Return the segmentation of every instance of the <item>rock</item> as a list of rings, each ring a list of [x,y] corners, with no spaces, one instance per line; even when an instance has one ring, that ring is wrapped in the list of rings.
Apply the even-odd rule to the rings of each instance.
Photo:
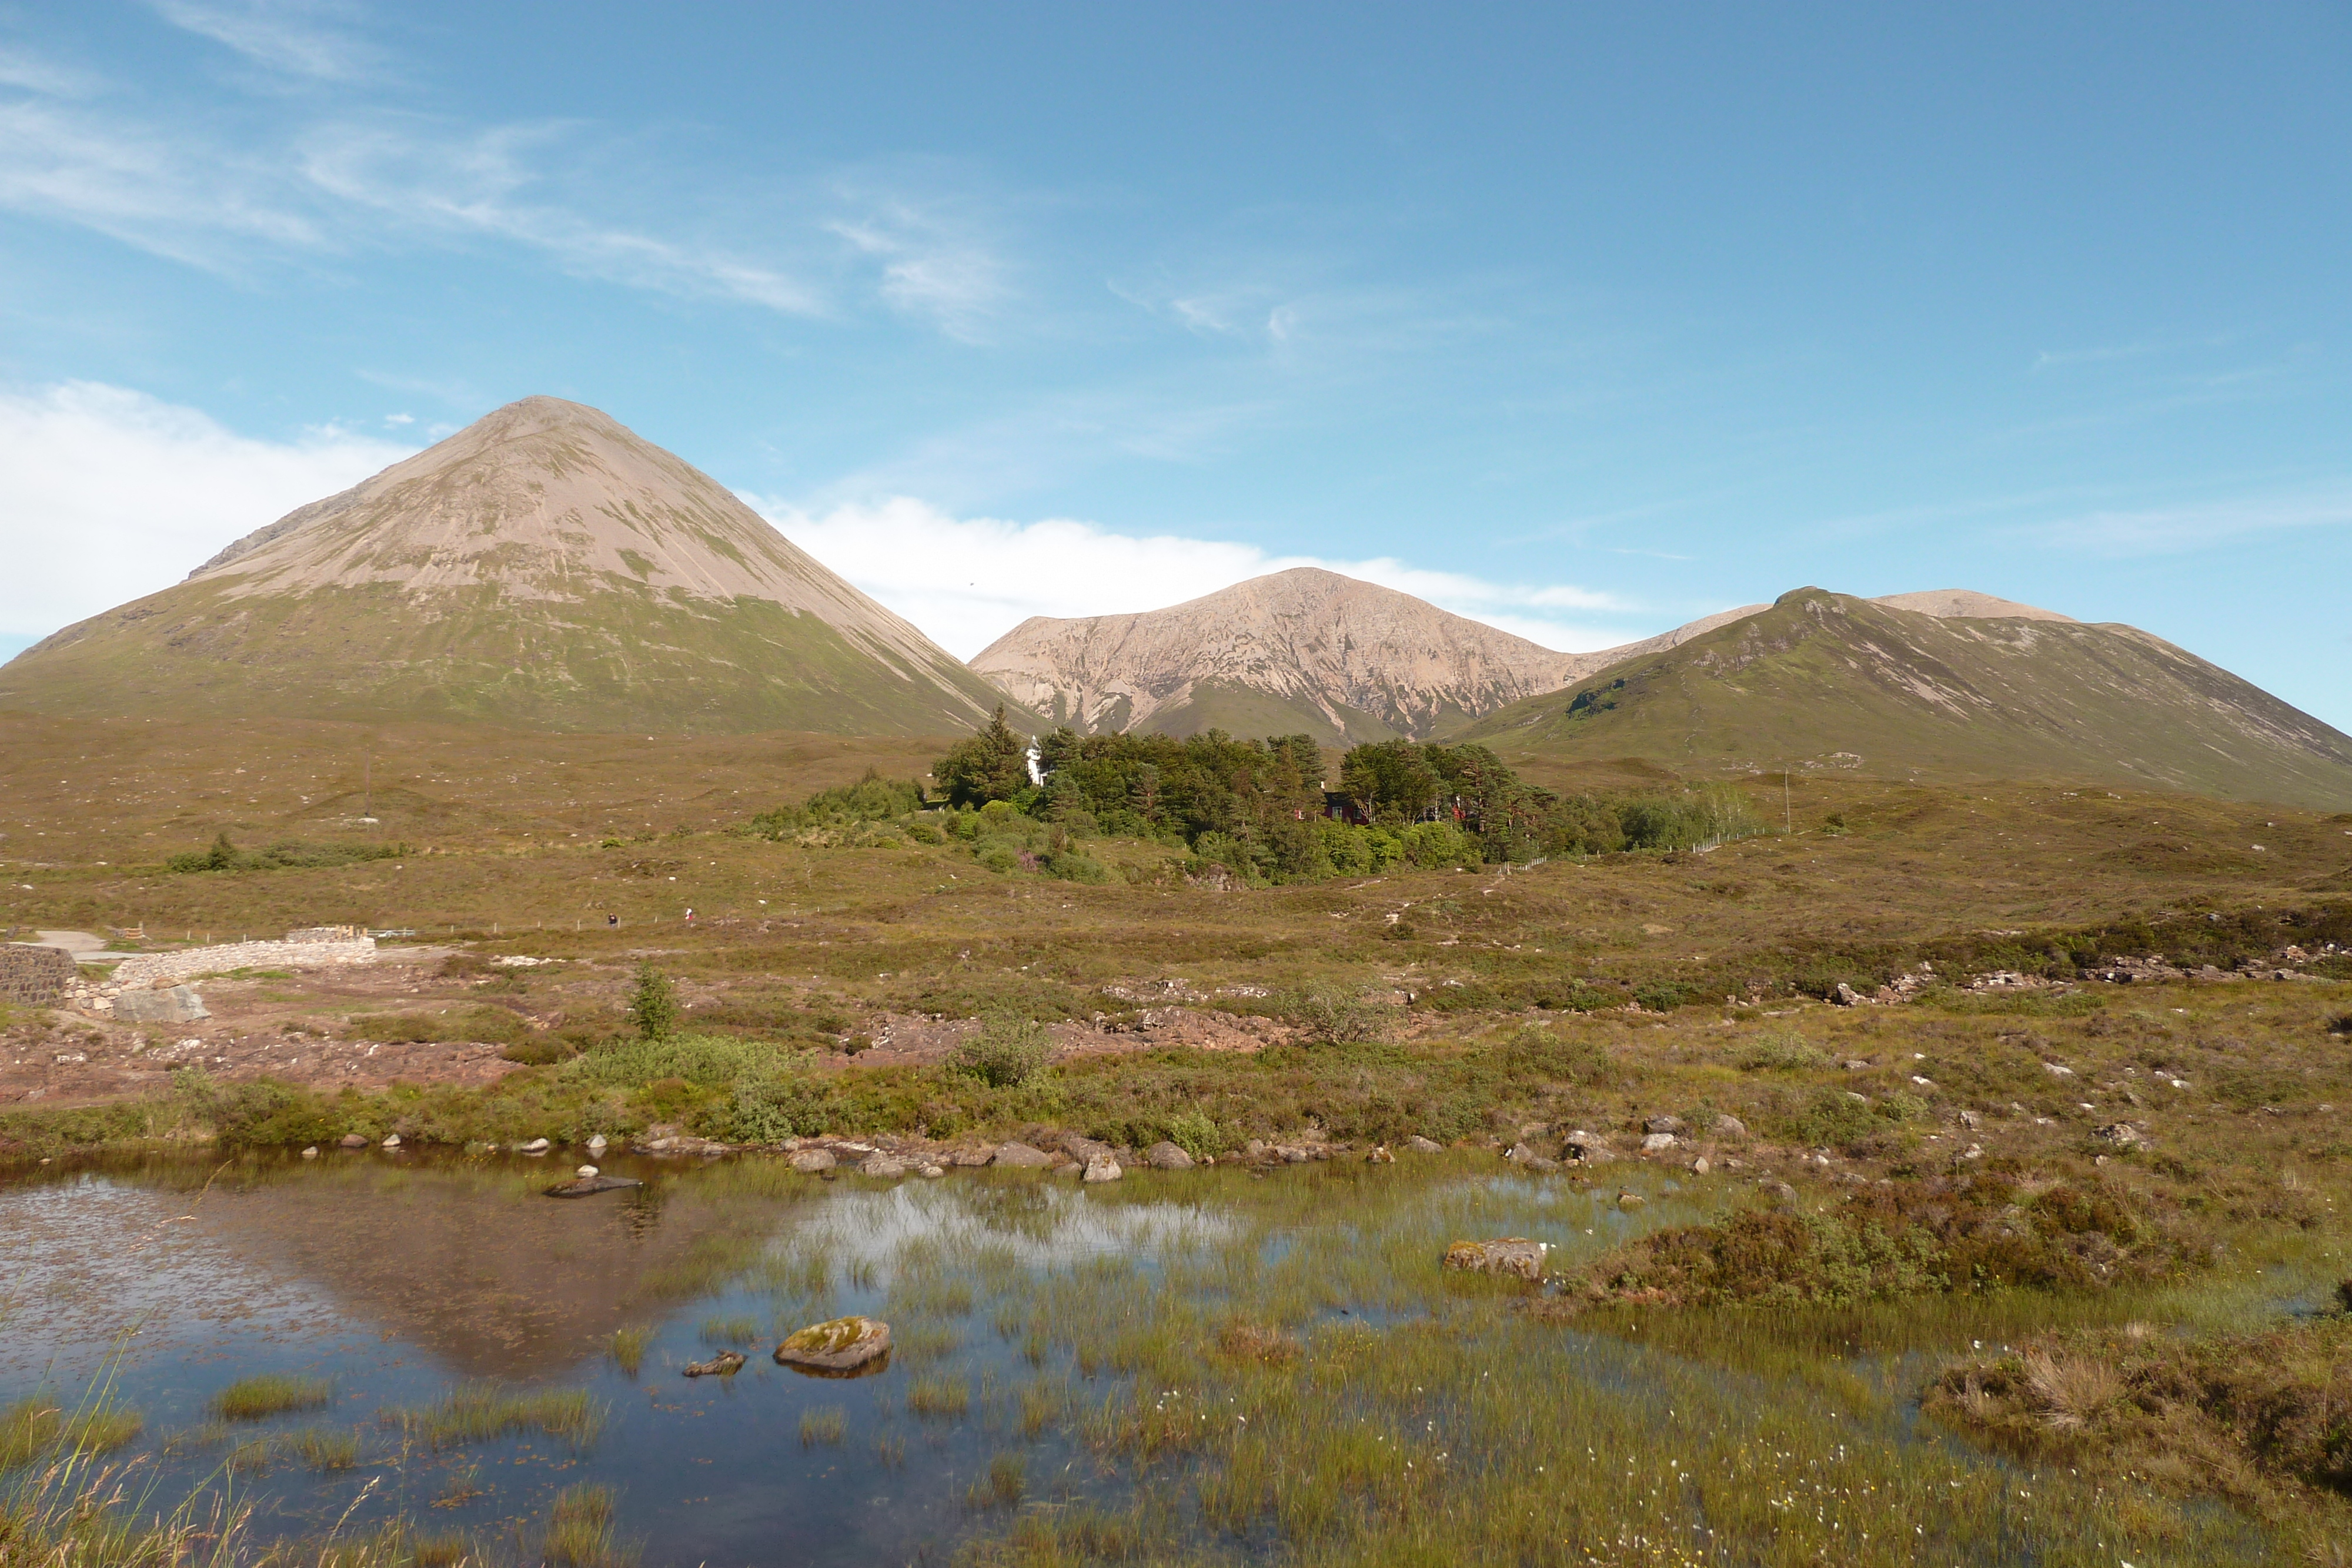
[[[1538,1174],[1547,1174],[1557,1172],[1560,1167],[1560,1162],[1542,1155],[1530,1152],[1515,1162],[1523,1169]]]
[[[582,1178],[596,1176],[599,1173],[599,1168],[593,1165],[583,1165],[576,1168],[575,1176]]]
[[[1741,1120],[1725,1113],[1715,1117],[1712,1131],[1717,1138],[1745,1139],[1749,1135],[1748,1129]]]
[[[1449,1246],[1441,1262],[1444,1269],[1508,1275],[1537,1282],[1542,1279],[1549,1245],[1520,1238],[1506,1238],[1481,1242],[1457,1241]]]
[[[307,1160],[320,1157],[320,1149],[315,1145],[304,1148],[301,1152],[301,1157]]]
[[[610,1146],[606,1138],[601,1133],[592,1136],[585,1146],[592,1155],[600,1155]]]
[[[1621,1208],[1630,1208],[1643,1206],[1647,1201],[1642,1195],[1621,1189],[1616,1195],[1616,1202]]]
[[[1640,1149],[1644,1155],[1662,1153],[1674,1148],[1680,1141],[1673,1133],[1653,1133],[1643,1137]]]
[[[1367,1163],[1387,1164],[1394,1163],[1395,1157],[1392,1152],[1385,1145],[1376,1145],[1365,1155]]]
[[[874,1145],[861,1142],[842,1141],[835,1145],[839,1154],[860,1159],[877,1151]]]
[[[1100,1160],[1116,1158],[1116,1153],[1109,1145],[1072,1133],[1064,1134],[1060,1142],[1061,1151],[1074,1161],[1082,1166],[1089,1165]]]
[[[889,1354],[892,1333],[887,1322],[860,1316],[850,1316],[812,1325],[787,1336],[774,1352],[774,1360],[781,1364],[822,1374],[843,1374],[874,1366]]]
[[[387,1149],[394,1149],[401,1146],[402,1141],[401,1136],[396,1133],[387,1134],[382,1141],[381,1146]]]
[[[1690,1167],[1694,1175],[1704,1176],[1710,1174],[1712,1167],[1711,1162],[1702,1155],[1694,1160]]]
[[[544,1189],[544,1195],[553,1197],[569,1198],[583,1197],[605,1192],[636,1187],[643,1185],[635,1179],[599,1175],[569,1178]]]
[[[1859,1005],[1864,1000],[1849,984],[1841,981],[1830,999],[1834,1005],[1848,1007]]]
[[[1145,1151],[1144,1163],[1151,1168],[1162,1170],[1181,1170],[1192,1168],[1195,1163],[1190,1155],[1181,1147],[1169,1141],[1161,1141],[1152,1145]]]
[[[543,1137],[536,1137],[518,1146],[519,1152],[528,1155],[542,1155],[549,1152],[551,1145],[550,1141]]]
[[[2128,1123],[2118,1122],[2095,1128],[2093,1135],[2105,1142],[2126,1147],[2136,1146],[2145,1141],[2142,1134]]]
[[[1003,1145],[996,1149],[991,1163],[996,1166],[1013,1168],[1041,1169],[1055,1164],[1053,1157],[1043,1151],[1024,1144],[1014,1142]]]
[[[1549,1132],[1549,1127],[1544,1123],[1522,1124],[1517,1131],[1517,1137],[1519,1142],[1525,1143],[1541,1139]]]
[[[1978,1129],[1981,1124],[1981,1116],[1975,1111],[1964,1109],[1958,1113],[1958,1119],[1963,1127],[1971,1130]]]
[[[938,1165],[927,1163],[919,1166],[918,1174],[924,1178],[939,1178],[944,1176],[944,1168]]]
[[[903,1177],[908,1168],[906,1163],[889,1155],[878,1152],[867,1155],[856,1167],[859,1174],[866,1176],[893,1179]]]
[[[741,1353],[731,1350],[723,1350],[709,1360],[688,1364],[682,1368],[682,1375],[691,1378],[712,1375],[731,1376],[746,1364],[746,1358]]]
[[[2060,1063],[2046,1061],[2043,1064],[2047,1071],[2053,1076],[2063,1077],[2074,1076],[2074,1070]]]
[[[961,1167],[978,1167],[989,1165],[998,1150],[992,1145],[981,1145],[961,1147],[951,1151],[945,1156],[946,1163]]]
[[[338,1146],[348,1150],[360,1149],[367,1146],[369,1140],[362,1134],[354,1133],[346,1134],[338,1140]]]
[[[1246,1143],[1242,1151],[1242,1157],[1254,1163],[1276,1157],[1269,1146],[1261,1140],[1253,1138]]]
[[[1540,1147],[1523,1139],[1506,1152],[1504,1158],[1513,1163],[1538,1167],[1556,1167],[1557,1162],[1544,1153]]]
[[[1414,1135],[1404,1141],[1403,1147],[1413,1152],[1423,1154],[1438,1154],[1443,1152],[1443,1145],[1434,1141],[1423,1136]]]
[[[1605,1142],[1592,1134],[1580,1130],[1570,1133],[1564,1147],[1564,1157],[1573,1163],[1591,1165],[1609,1162],[1617,1156],[1607,1147]]]
[[[835,1155],[830,1150],[821,1147],[799,1149],[788,1156],[788,1163],[794,1171],[803,1174],[814,1174],[832,1170],[836,1163]]]
[[[123,990],[113,998],[112,1016],[119,1021],[136,1023],[184,1023],[205,1019],[210,1016],[197,993],[190,987],[181,985],[161,989]]]
[[[1866,1059],[1847,1059],[1839,1063],[1843,1069],[1851,1071],[1867,1071],[1873,1064]]]
[[[1124,1174],[1121,1166],[1106,1154],[1101,1157],[1088,1161],[1082,1175],[1085,1183],[1098,1183],[1120,1180]]]
[[[1651,1116],[1643,1124],[1645,1134],[1660,1134],[1681,1135],[1688,1132],[1687,1124],[1681,1118],[1669,1114]]]

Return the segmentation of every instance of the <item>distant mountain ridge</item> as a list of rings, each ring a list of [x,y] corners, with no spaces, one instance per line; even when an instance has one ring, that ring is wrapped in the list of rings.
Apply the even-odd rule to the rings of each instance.
[[[1048,718],[1087,733],[1145,730],[1182,736],[1218,727],[1239,736],[1307,732],[1328,743],[1354,743],[1399,736],[1428,737],[1527,696],[1554,690],[1620,656],[1668,645],[1750,611],[1733,611],[1603,654],[1561,653],[1407,595],[1319,569],[1300,568],[1255,579],[1163,611],[1076,619],[1031,618],[975,656],[971,667]]]
[[[1569,689],[1526,699],[1486,715],[1452,737],[1480,741],[1518,765],[1570,764],[1638,756],[1684,771],[1744,772],[1828,768],[1920,780],[2048,777],[2342,810],[2352,806],[2352,737],[2165,640],[2125,624],[2095,624],[1958,590],[1864,601],[1809,587],[1667,649],[1643,652],[1578,678]]]
[[[952,734],[983,720],[1002,695],[915,628],[807,556],[716,481],[592,407],[534,396],[508,405],[349,490],[303,507],[228,545],[178,585],[65,629],[0,667],[0,705],[57,710],[239,712],[261,704],[281,716],[480,719],[537,728],[728,732],[780,729],[874,735]]]

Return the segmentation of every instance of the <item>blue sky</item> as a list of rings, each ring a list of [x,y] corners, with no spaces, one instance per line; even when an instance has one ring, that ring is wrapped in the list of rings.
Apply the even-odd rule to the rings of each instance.
[[[790,534],[964,655],[1024,615],[1151,608],[1295,559],[1353,569],[1563,647],[1601,647],[1808,582],[1865,595],[1957,585],[2149,628],[2352,729],[2351,13],[2327,5],[1706,7],[377,5],[359,0],[86,0],[0,8],[0,523],[18,568],[0,588],[0,652],[184,573],[223,541],[520,395],[547,392],[596,404],[746,494]]]

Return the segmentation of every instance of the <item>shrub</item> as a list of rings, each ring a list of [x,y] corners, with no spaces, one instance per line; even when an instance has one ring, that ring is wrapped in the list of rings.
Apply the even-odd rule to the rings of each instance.
[[[775,1143],[789,1137],[812,1135],[824,1131],[829,1098],[823,1085],[805,1076],[797,1076],[739,1082],[723,1116],[725,1138],[739,1142]]]
[[[2329,1033],[2339,1036],[2352,1037],[2352,1011],[2336,1016],[2329,1019],[2326,1027]]]
[[[977,1035],[959,1045],[952,1060],[957,1071],[993,1088],[1013,1088],[1028,1084],[1045,1073],[1050,1048],[1045,1026],[1012,1011],[1000,1009],[990,1012]]]
[[[1863,1141],[1876,1129],[1868,1104],[1844,1092],[1823,1088],[1801,1109],[1785,1119],[1783,1131],[1790,1141],[1811,1146],[1840,1148]]]
[[[264,871],[294,868],[331,867],[370,862],[406,858],[415,852],[414,847],[403,842],[366,844],[308,844],[291,840],[278,842],[258,851],[240,851],[223,831],[208,849],[173,855],[165,862],[166,869],[177,874],[215,871]]]
[[[1761,1034],[1747,1043],[1735,1056],[1734,1064],[1745,1071],[1790,1071],[1827,1067],[1830,1058],[1792,1030]]]
[[[1386,1040],[1391,1025],[1391,1009],[1360,991],[1319,985],[1283,994],[1276,1014],[1300,1032],[1305,1043],[1319,1045],[1366,1043]]]
[[[1214,1121],[1196,1109],[1177,1113],[1168,1118],[1163,1127],[1166,1138],[1197,1160],[1216,1153],[1226,1144]]]
[[[565,1076],[582,1082],[616,1087],[633,1087],[672,1078],[694,1085],[724,1085],[746,1079],[773,1078],[797,1061],[800,1056],[764,1042],[730,1037],[693,1035],[657,1040],[615,1040],[573,1059],[560,1070]]]
[[[644,1039],[656,1041],[667,1040],[677,1032],[680,1013],[674,987],[667,977],[648,962],[640,965],[626,1011],[630,1020]]]
[[[1503,1069],[1517,1082],[1562,1082],[1587,1085],[1602,1082],[1610,1075],[1610,1058],[1601,1047],[1591,1041],[1557,1036],[1551,1030],[1529,1027],[1521,1029],[1501,1048]]]
[[[1636,986],[1633,992],[1633,999],[1644,1009],[1659,1012],[1670,1012],[1686,1004],[1694,995],[1692,988],[1675,982],[1652,981]]]

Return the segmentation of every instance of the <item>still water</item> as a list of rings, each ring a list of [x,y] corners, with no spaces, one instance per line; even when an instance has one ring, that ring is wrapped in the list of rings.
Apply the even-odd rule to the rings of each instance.
[[[418,1531],[520,1542],[560,1490],[588,1481],[615,1488],[625,1530],[648,1563],[891,1563],[938,1557],[990,1517],[973,1493],[1000,1455],[1016,1454],[1029,1500],[1093,1496],[1118,1481],[1059,1426],[1024,1421],[1019,1391],[1058,1379],[1066,1406],[1105,1396],[1119,1380],[991,1328],[988,1301],[1060,1270],[1113,1258],[1147,1281],[1155,1255],[1217,1230],[1213,1205],[1098,1193],[1046,1178],[971,1172],[930,1184],[825,1183],[757,1163],[694,1168],[615,1157],[604,1168],[646,1185],[583,1199],[551,1200],[541,1190],[566,1172],[544,1161],[484,1161],[367,1152],[319,1160],[131,1166],[25,1180],[0,1191],[0,1405],[40,1394],[68,1409],[101,1385],[146,1422],[134,1456],[155,1507],[224,1483],[255,1505],[261,1536],[357,1532],[398,1515]],[[436,1449],[390,1416],[478,1384],[584,1389],[604,1417],[589,1441],[531,1432]],[[768,1354],[784,1332],[848,1312],[890,1320],[897,1349],[878,1374],[850,1379],[814,1378],[775,1364]],[[327,1406],[250,1422],[219,1423],[209,1406],[234,1381],[269,1372],[330,1379]],[[321,1429],[357,1436],[357,1463],[321,1473],[260,1446],[272,1437]],[[685,1378],[679,1370],[730,1343],[750,1357],[737,1375]],[[646,1333],[634,1371],[614,1359],[616,1331]]]

